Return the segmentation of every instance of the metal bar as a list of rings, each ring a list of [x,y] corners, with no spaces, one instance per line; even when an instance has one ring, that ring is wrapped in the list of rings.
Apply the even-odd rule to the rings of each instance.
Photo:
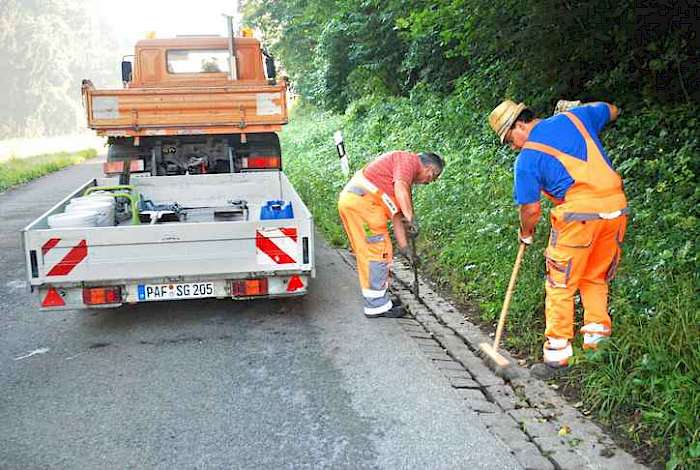
[[[226,15],[227,23],[228,37],[229,55],[230,53],[229,62],[229,80],[238,80],[237,73],[236,55],[234,38],[233,17],[234,16]]]

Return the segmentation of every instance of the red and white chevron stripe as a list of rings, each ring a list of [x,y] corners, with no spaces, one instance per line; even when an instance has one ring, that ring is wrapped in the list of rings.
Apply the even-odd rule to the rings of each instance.
[[[62,239],[57,238],[51,238],[45,242],[42,248],[43,261],[45,266],[49,267],[46,276],[65,276],[72,272],[81,262],[87,258],[88,254],[88,248],[86,240],[81,240],[77,245],[73,246],[67,251],[54,249]]]
[[[258,264],[265,265],[296,264],[299,251],[297,229],[294,227],[283,227],[279,228],[261,228],[256,231],[256,251]]]

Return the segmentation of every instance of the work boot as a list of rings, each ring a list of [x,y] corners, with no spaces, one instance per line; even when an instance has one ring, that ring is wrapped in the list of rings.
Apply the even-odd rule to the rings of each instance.
[[[365,313],[366,318],[377,318],[381,317],[392,318],[398,318],[402,317],[407,313],[404,307],[400,305],[394,305],[392,308],[385,312],[369,314]]]
[[[564,338],[547,337],[543,347],[543,362],[548,365],[555,367],[568,366],[568,359],[573,356],[573,352],[571,344],[568,339]]]
[[[552,379],[561,377],[567,374],[569,370],[569,366],[558,366],[552,365],[545,363],[538,363],[531,366],[530,371],[533,376],[539,379],[544,381]]]
[[[401,305],[394,305],[390,310],[384,313],[384,316],[388,318],[400,318],[404,316],[405,316],[406,312],[405,308]]]
[[[583,348],[585,350],[596,350],[599,344],[609,339],[612,330],[607,326],[600,323],[590,323],[581,328],[580,332],[584,335]]]

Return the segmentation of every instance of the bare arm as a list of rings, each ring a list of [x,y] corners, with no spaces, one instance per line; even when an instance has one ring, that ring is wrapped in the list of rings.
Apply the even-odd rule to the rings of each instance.
[[[413,220],[414,215],[413,213],[412,202],[411,187],[409,183],[398,179],[394,184],[394,191],[399,208],[403,215],[409,222]]]
[[[405,249],[408,247],[408,243],[405,225],[404,224],[401,213],[399,212],[392,217],[392,224],[395,237],[399,248],[401,249]]]
[[[520,205],[519,209],[520,221],[520,233],[521,237],[526,238],[532,236],[534,233],[535,227],[539,220],[541,213],[541,205],[539,201],[533,203]]]

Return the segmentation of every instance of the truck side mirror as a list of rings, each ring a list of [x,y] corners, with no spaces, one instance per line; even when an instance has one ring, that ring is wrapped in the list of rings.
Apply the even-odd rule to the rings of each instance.
[[[122,81],[125,83],[131,82],[132,78],[132,63],[129,61],[122,61],[121,64]]]
[[[271,56],[267,55],[265,57],[265,62],[267,78],[270,79],[275,79],[276,77],[276,67],[274,61],[274,60]]]

